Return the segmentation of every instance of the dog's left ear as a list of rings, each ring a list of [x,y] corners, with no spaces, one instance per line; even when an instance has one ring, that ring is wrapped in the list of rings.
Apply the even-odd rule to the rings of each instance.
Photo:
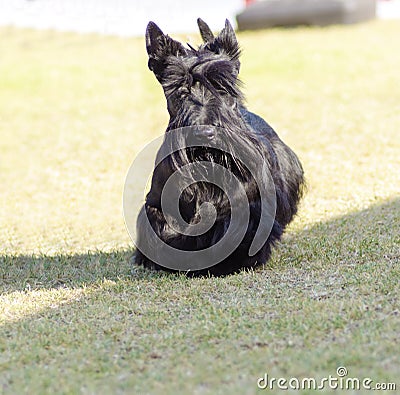
[[[146,31],[146,47],[149,57],[148,66],[160,81],[162,73],[165,68],[167,57],[172,56],[186,55],[186,50],[181,43],[172,39],[167,35],[165,35],[159,27],[153,22],[149,22]]]
[[[227,18],[225,22],[225,26],[216,38],[215,40],[219,46],[223,49],[226,54],[230,56],[232,60],[238,60],[240,55],[240,50],[236,35],[233,28],[228,19]]]
[[[214,39],[210,41],[206,44],[205,48],[215,53],[224,53],[229,56],[231,60],[235,63],[236,69],[238,73],[240,68],[240,63],[239,58],[241,53],[239,45],[233,28],[228,19],[225,20],[225,26],[219,34]]]

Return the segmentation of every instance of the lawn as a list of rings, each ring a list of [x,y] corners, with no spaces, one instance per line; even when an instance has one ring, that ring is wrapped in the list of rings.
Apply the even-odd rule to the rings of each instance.
[[[398,38],[400,26],[397,22],[372,22],[355,26],[320,28],[279,29],[238,35],[243,49],[241,74],[249,109],[265,117],[302,159],[309,187],[298,215],[266,266],[255,271],[221,278],[192,279],[134,269],[129,262],[133,251],[122,217],[122,193],[125,174],[139,149],[166,129],[167,114],[161,88],[147,68],[144,40],[0,28],[0,394],[248,394],[267,392],[257,389],[257,380],[265,374],[279,378],[336,377],[337,366],[347,367],[349,377],[370,377],[374,383],[396,383],[400,389],[400,289],[400,99]],[[200,37],[193,35],[182,39],[198,44]]]

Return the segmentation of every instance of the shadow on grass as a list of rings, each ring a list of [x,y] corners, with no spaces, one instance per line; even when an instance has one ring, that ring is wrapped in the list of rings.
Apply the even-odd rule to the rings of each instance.
[[[372,205],[362,210],[350,213],[308,226],[296,233],[288,233],[272,261],[270,267],[276,270],[282,266],[291,266],[314,267],[334,265],[353,265],[379,262],[384,261],[397,262],[400,258],[400,198],[392,198],[380,204]]]
[[[37,289],[49,289],[63,287],[71,287],[75,288],[80,286],[93,284],[106,279],[114,281],[131,278],[132,274],[132,267],[129,262],[133,252],[131,249],[111,252],[89,252],[85,254],[58,255],[54,256],[38,255],[6,255],[0,256],[0,293],[7,292]]]
[[[7,292],[28,289],[51,289],[67,286],[73,288],[89,285],[88,289],[69,289],[62,297],[52,294],[5,295],[0,333],[1,368],[0,387],[10,394],[23,393],[22,388],[29,388],[31,393],[55,392],[61,386],[65,393],[80,393],[83,387],[90,393],[114,393],[130,376],[129,393],[148,393],[159,381],[173,389],[188,383],[188,388],[198,380],[214,380],[215,385],[226,385],[215,377],[232,374],[233,366],[253,385],[259,372],[272,361],[282,372],[331,371],[340,363],[353,369],[368,369],[383,381],[394,380],[397,370],[393,345],[397,335],[397,302],[400,219],[400,199],[395,199],[287,235],[268,266],[253,273],[229,276],[222,279],[194,279],[143,270],[133,272],[129,262],[132,250],[53,257],[3,257],[0,263],[1,288]],[[327,295],[319,299],[300,279],[311,275],[318,280],[316,290],[329,288]],[[195,374],[193,381],[181,373],[183,364]],[[214,355],[225,356],[241,365],[225,365],[225,361]],[[345,282],[336,280],[336,271],[345,274]],[[209,366],[216,370],[214,375],[206,372]],[[288,336],[296,346],[286,345]],[[285,357],[277,359],[276,349]],[[389,361],[383,370],[382,359]],[[240,381],[234,380],[232,384],[245,385]]]
[[[295,233],[288,233],[275,251],[274,259],[265,266],[274,270],[288,266],[306,265],[309,267],[333,264],[359,264],[374,260],[387,259],[400,260],[400,198],[395,198],[378,205],[373,205],[363,210],[318,223]],[[122,250],[109,253],[101,252],[90,252],[86,254],[50,256],[0,255],[0,293],[37,289],[49,289],[63,287],[77,287],[99,283],[105,279],[113,281],[124,280],[139,280],[168,275],[160,272],[156,273],[145,270],[134,271],[131,262],[132,250]]]

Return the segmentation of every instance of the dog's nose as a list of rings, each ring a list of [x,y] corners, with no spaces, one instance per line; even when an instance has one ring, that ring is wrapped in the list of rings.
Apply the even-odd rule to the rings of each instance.
[[[199,140],[206,141],[212,140],[214,137],[215,136],[214,131],[212,128],[200,128],[194,131],[194,137]]]

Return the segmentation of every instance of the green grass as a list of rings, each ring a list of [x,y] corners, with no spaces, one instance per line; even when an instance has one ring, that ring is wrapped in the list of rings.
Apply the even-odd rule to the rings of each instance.
[[[395,38],[400,34],[398,22],[374,22],[355,26],[322,28],[279,29],[238,35],[243,48],[241,77],[250,109],[266,118],[303,160],[309,187],[298,216],[265,268],[224,278],[190,279],[131,268],[129,260],[133,250],[122,218],[122,189],[126,172],[139,148],[165,130],[167,114],[161,90],[147,66],[143,40],[0,28],[0,393],[9,394],[148,394],[256,394],[258,378],[267,373],[278,378],[335,376],[337,366],[346,366],[350,377],[370,377],[376,382],[399,382],[400,182],[400,87],[398,83],[400,56]]]

